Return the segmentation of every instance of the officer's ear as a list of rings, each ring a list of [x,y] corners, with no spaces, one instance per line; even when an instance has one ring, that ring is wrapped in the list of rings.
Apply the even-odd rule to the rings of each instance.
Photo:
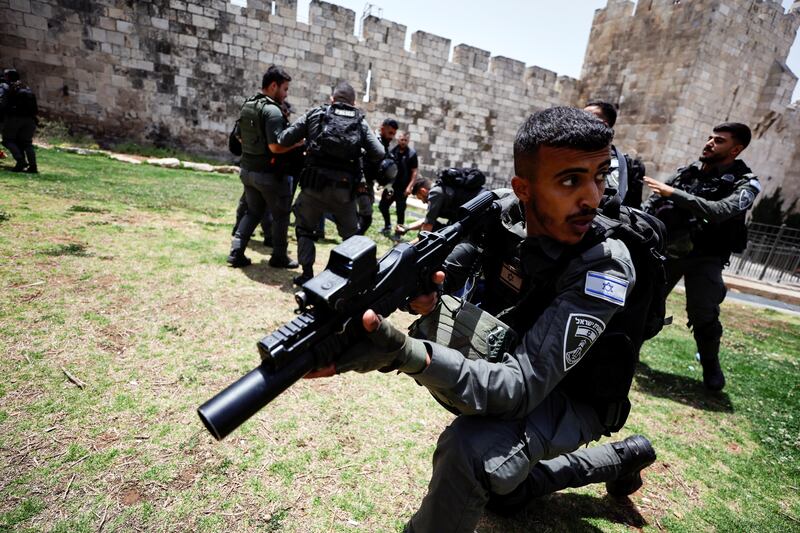
[[[740,144],[735,144],[729,153],[735,158],[745,149],[744,145]]]
[[[531,180],[516,175],[511,178],[511,185],[515,194],[523,203],[527,204],[531,198]]]

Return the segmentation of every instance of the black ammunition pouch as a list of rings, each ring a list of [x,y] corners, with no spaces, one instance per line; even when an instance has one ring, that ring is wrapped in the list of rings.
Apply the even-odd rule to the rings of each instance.
[[[351,198],[355,198],[356,183],[352,176],[348,173],[344,171],[315,166],[306,166],[300,175],[299,185],[303,189],[313,190],[319,192],[327,187],[342,188],[350,189]]]

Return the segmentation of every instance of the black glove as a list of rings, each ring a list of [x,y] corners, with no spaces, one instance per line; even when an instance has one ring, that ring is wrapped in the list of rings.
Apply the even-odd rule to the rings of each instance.
[[[418,373],[425,369],[427,364],[428,350],[423,341],[409,337],[405,333],[395,328],[387,319],[381,319],[379,327],[376,331],[367,333],[367,338],[345,351],[336,362],[336,373],[352,371],[363,373],[375,370],[389,371],[394,369],[407,373]]]

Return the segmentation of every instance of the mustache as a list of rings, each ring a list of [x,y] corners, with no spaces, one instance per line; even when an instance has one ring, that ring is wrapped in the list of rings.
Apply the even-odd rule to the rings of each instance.
[[[575,219],[582,218],[590,216],[596,216],[599,212],[599,210],[595,208],[584,208],[580,212],[571,214],[567,216],[566,221],[571,221]]]

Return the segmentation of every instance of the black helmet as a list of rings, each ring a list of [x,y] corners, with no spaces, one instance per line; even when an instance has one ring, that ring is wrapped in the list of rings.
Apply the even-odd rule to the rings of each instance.
[[[397,175],[398,169],[396,162],[390,158],[386,158],[380,163],[379,172],[377,180],[378,184],[382,186],[385,186],[393,182]]]

